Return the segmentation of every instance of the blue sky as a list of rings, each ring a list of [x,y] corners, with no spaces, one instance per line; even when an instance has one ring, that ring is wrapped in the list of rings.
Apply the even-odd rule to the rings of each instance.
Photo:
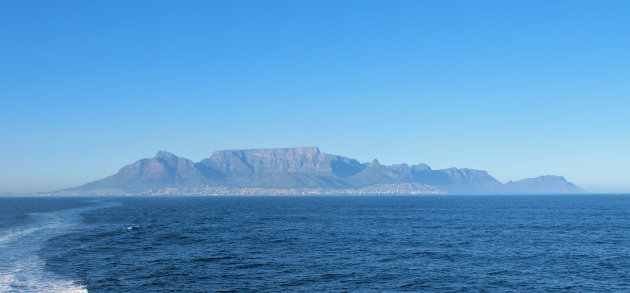
[[[42,191],[74,186],[115,173],[122,166],[163,149],[197,161],[220,149],[307,146],[317,145],[324,152],[349,156],[365,162],[377,157],[383,164],[425,162],[434,168],[467,167],[487,170],[501,181],[551,174],[562,175],[591,192],[630,192],[630,17],[630,1],[156,1],[13,1],[0,1],[0,192]]]

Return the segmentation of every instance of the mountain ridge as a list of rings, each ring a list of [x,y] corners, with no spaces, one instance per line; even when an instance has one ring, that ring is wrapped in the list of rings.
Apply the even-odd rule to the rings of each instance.
[[[363,163],[345,156],[335,155],[320,152],[319,147],[299,147],[293,148],[243,149],[214,151],[210,157],[197,162],[178,156],[166,151],[158,151],[154,157],[141,159],[123,167],[116,174],[64,191],[122,190],[128,192],[137,192],[162,188],[213,187],[240,188],[278,188],[357,189],[379,185],[418,184],[431,187],[449,194],[503,194],[582,193],[581,189],[561,176],[547,175],[502,183],[483,170],[464,168],[451,168],[434,170],[426,164],[409,165],[405,164],[383,165],[375,158],[371,163]]]

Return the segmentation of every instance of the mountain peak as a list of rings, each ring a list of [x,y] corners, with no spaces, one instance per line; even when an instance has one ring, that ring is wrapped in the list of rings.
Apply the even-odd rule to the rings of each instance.
[[[172,153],[166,151],[160,150],[156,153],[155,157],[158,158],[170,158],[177,157]]]

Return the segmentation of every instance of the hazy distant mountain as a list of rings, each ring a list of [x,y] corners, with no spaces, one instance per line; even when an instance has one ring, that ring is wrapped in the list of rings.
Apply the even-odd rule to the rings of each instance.
[[[401,164],[388,166],[380,164],[376,159],[370,163],[360,163],[356,160],[341,156],[321,153],[317,147],[257,149],[243,150],[226,150],[214,152],[212,156],[197,163],[160,150],[154,158],[143,159],[124,167],[116,174],[78,187],[72,190],[121,189],[130,192],[167,187],[221,186],[230,187],[304,188],[360,188],[380,184],[419,183],[429,185],[449,193],[458,194],[487,194],[510,193],[532,194],[549,193],[578,193],[583,191],[560,176],[544,176],[502,184],[485,171],[481,170],[451,168],[440,170],[433,170],[426,164],[411,165]]]
[[[567,181],[564,177],[548,175],[534,178],[525,179],[517,181],[511,181],[505,184],[507,191],[511,193],[536,194],[554,194],[579,193],[583,192],[581,189],[572,183]]]
[[[351,176],[363,170],[365,166],[354,160],[344,157],[321,153],[317,147],[303,147],[297,148],[259,149],[243,150],[227,150],[214,152],[211,157],[203,160],[195,166],[207,177],[221,181],[226,185],[231,186],[291,187],[345,187],[350,186],[342,179]]]
[[[159,151],[154,158],[143,159],[124,167],[116,174],[103,179],[91,182],[77,188],[80,189],[89,190],[115,188],[134,191],[154,188],[192,186],[198,185],[215,184],[212,180],[203,175],[195,166],[194,162],[187,159],[178,157],[170,153],[163,151]]]

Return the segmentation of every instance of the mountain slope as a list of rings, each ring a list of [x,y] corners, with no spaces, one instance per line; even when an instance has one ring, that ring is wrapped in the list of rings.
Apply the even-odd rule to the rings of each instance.
[[[449,193],[464,194],[479,193],[477,194],[500,193],[503,191],[503,184],[483,170],[449,168],[437,171],[446,175],[450,181],[446,184],[433,184],[437,186],[445,188]]]
[[[386,166],[381,165],[376,159],[365,168],[365,169],[358,173],[352,176],[347,178],[348,183],[353,187],[358,188],[376,184],[388,184],[403,183],[410,182],[405,180],[399,175],[389,170]]]
[[[81,190],[88,190],[114,188],[133,191],[147,189],[166,187],[179,187],[201,185],[205,185],[211,182],[195,166],[194,162],[187,159],[178,157],[170,153],[164,151],[160,151],[152,158],[142,159],[132,164],[125,166],[116,174],[97,181],[90,182],[77,188]]]

